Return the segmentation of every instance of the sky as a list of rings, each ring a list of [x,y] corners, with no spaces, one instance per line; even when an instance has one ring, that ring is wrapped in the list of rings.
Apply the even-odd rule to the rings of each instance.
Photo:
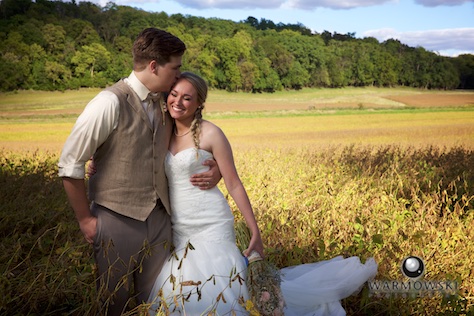
[[[293,24],[300,23],[314,32],[321,33],[325,31],[332,33],[336,32],[341,34],[354,33],[356,38],[373,37],[382,42],[390,38],[395,39],[411,47],[421,47],[444,56],[450,56],[454,57],[465,53],[474,54],[474,0],[111,0],[86,0],[104,6],[109,2],[138,8],[150,12],[165,12],[169,15],[178,13],[186,15],[208,18],[217,18],[238,21],[246,20],[250,15],[258,20],[265,19],[276,23]]]

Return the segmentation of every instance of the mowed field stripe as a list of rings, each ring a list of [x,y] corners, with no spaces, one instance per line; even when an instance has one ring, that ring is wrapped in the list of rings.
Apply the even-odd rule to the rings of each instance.
[[[350,115],[334,115],[291,117],[275,117],[244,119],[216,119],[212,121],[220,126],[228,136],[233,146],[297,147],[302,146],[320,146],[324,147],[354,144],[355,145],[395,145],[421,147],[433,145],[434,146],[447,147],[462,146],[474,149],[474,111],[465,111],[461,112],[393,113]]]
[[[474,149],[474,111],[450,111],[446,112],[428,112],[356,114],[309,116],[283,116],[279,117],[212,119],[226,134],[234,147],[248,146],[281,147],[316,146],[320,147],[353,145],[395,145],[420,147],[427,146],[434,146],[447,147],[462,146]],[[0,124],[0,148],[13,151],[33,151],[37,150],[54,151],[59,151],[71,130],[74,122],[37,122]]]

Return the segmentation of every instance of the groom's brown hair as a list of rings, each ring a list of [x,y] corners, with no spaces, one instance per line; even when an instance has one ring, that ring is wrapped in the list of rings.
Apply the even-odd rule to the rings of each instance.
[[[155,28],[147,28],[138,35],[133,45],[132,51],[134,66],[134,70],[138,71],[143,70],[147,63],[154,60],[160,65],[163,65],[170,61],[171,56],[182,56],[186,49],[186,45],[177,37],[163,30]]]

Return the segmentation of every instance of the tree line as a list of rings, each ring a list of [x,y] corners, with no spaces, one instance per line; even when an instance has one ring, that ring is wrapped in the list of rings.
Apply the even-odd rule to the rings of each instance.
[[[419,47],[411,47],[393,39],[380,42],[372,37],[357,39],[354,33],[341,34],[334,32],[315,33],[301,24],[284,24],[251,17],[239,22],[215,18],[207,18],[178,14],[169,15],[164,12],[147,12],[133,7],[117,5],[111,2],[103,7],[90,2],[43,0],[1,0],[0,5],[0,73],[0,91],[11,91],[22,89],[47,90],[61,90],[85,87],[104,87],[129,74],[132,68],[131,48],[134,38],[143,28],[154,27],[166,30],[182,39],[188,48],[183,60],[183,69],[195,72],[203,76],[211,88],[233,91],[260,92],[272,92],[284,89],[300,89],[306,87],[316,87],[377,86],[382,87],[405,86],[426,89],[474,89],[474,55],[466,54],[455,57],[446,57]]]

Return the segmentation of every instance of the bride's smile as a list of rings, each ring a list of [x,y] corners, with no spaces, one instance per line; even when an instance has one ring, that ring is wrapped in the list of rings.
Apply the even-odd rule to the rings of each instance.
[[[175,120],[183,123],[192,121],[195,113],[199,105],[198,99],[196,95],[196,91],[192,85],[192,84],[185,80],[181,79],[175,85],[170,92],[168,99],[168,110],[170,114]]]

